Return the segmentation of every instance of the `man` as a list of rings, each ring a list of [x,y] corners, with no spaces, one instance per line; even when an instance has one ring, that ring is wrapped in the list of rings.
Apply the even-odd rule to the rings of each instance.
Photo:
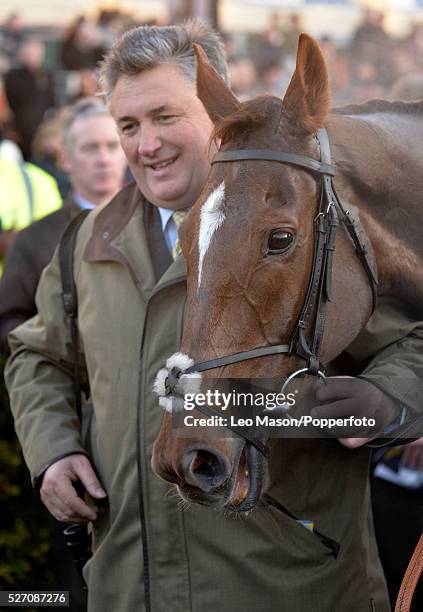
[[[21,46],[19,50],[19,60],[20,66],[12,69],[4,75],[4,88],[7,101],[14,118],[14,122],[19,135],[19,142],[25,159],[28,160],[31,156],[32,141],[38,126],[43,120],[47,110],[55,107],[53,74],[44,68],[45,49],[43,43],[35,39],[27,39]]]
[[[113,120],[103,102],[89,98],[79,102],[69,110],[63,121],[63,144],[64,148],[62,164],[69,174],[72,186],[72,194],[66,199],[62,208],[26,228],[18,234],[6,257],[3,276],[0,282],[0,352],[6,356],[9,352],[7,342],[7,334],[15,327],[36,314],[35,293],[43,268],[49,263],[60,237],[68,223],[83,209],[92,209],[110,200],[122,186],[126,164],[124,155],[120,145]]]
[[[72,401],[72,353],[62,305],[57,254],[45,272],[36,297],[40,315],[11,334],[12,355],[8,365],[7,378],[17,429],[32,476],[46,506],[61,521],[92,522],[93,556],[83,569],[89,590],[89,610],[151,610],[155,612],[254,611],[326,612],[340,609],[344,612],[363,612],[378,606],[378,610],[388,610],[386,591],[371,531],[352,535],[371,551],[355,566],[341,556],[344,575],[338,572],[338,563],[314,535],[288,516],[257,508],[245,521],[217,515],[213,510],[200,506],[180,511],[174,490],[156,478],[150,468],[151,448],[161,423],[161,412],[150,389],[158,370],[179,345],[185,298],[185,266],[181,256],[168,266],[173,243],[170,212],[188,209],[199,195],[208,173],[208,141],[213,125],[196,95],[193,41],[201,45],[215,69],[225,78],[226,70],[222,47],[215,34],[197,23],[178,27],[140,27],[125,34],[112,50],[102,69],[103,84],[136,185],[127,186],[109,205],[91,214],[79,231],[75,255],[75,276],[78,288],[81,369],[89,381],[94,410],[91,421],[82,425],[87,434],[82,440]],[[90,504],[77,497],[73,484],[80,479],[93,500]],[[311,487],[306,474],[299,474],[298,487]]]

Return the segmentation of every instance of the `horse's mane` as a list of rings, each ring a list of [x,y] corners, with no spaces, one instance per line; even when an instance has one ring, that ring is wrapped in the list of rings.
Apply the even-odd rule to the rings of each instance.
[[[269,119],[269,114],[275,110],[275,102],[278,101],[283,112],[282,100],[275,96],[267,94],[262,94],[242,103],[236,111],[217,122],[211,137],[211,142],[216,140],[229,141],[246,135],[263,126]],[[375,99],[364,103],[347,105],[331,109],[331,112],[340,115],[364,115],[376,113],[423,114],[423,100],[409,102],[401,101],[390,101],[382,99]]]
[[[423,99],[416,101],[409,102],[401,101],[390,101],[382,99],[373,99],[364,103],[356,104],[351,104],[340,107],[334,108],[330,112],[343,115],[351,115],[370,114],[379,112],[386,113],[401,113],[416,114],[423,113]]]

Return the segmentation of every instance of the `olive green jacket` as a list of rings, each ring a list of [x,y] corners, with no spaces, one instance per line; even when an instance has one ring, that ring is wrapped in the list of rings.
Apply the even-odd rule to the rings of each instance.
[[[79,298],[80,360],[90,382],[93,414],[83,416],[83,436],[73,408],[71,343],[63,307],[57,254],[44,272],[37,294],[38,315],[11,333],[11,354],[6,375],[17,432],[33,479],[52,463],[67,454],[82,452],[90,457],[109,498],[109,505],[93,526],[93,556],[84,569],[89,589],[89,611],[221,612],[355,612],[388,611],[387,595],[377,555],[369,510],[368,467],[369,449],[350,451],[334,440],[278,441],[271,456],[272,482],[270,493],[299,518],[313,520],[318,529],[341,544],[338,559],[313,533],[278,510],[259,508],[243,518],[228,517],[202,506],[181,507],[174,488],[156,478],[150,467],[151,450],[163,416],[151,388],[156,374],[170,354],[178,349],[182,325],[186,290],[184,261],[178,258],[155,285],[143,222],[142,195],[131,185],[106,206],[91,213],[80,228],[75,255],[75,275]],[[381,327],[389,331],[389,345],[418,327],[408,319],[391,329],[388,319]],[[395,351],[412,353],[423,339],[410,336]],[[367,353],[373,354],[372,341],[378,349],[379,332],[365,338]],[[368,377],[378,371],[377,360],[368,366]]]

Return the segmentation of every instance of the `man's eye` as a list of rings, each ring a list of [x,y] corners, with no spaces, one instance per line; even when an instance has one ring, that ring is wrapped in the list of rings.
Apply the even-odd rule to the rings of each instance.
[[[134,131],[135,127],[135,124],[131,123],[133,124],[126,124],[121,126],[120,129],[121,133],[124,134],[129,134]]]
[[[268,252],[273,253],[282,253],[289,249],[294,239],[294,235],[292,233],[282,230],[276,230],[271,233],[268,242]]]
[[[170,123],[175,117],[175,115],[160,115],[157,117],[157,121],[160,123]]]

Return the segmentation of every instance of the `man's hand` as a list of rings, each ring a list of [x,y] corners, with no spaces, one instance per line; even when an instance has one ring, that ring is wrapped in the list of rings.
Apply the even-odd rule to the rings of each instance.
[[[74,485],[77,481],[81,482],[88,494],[95,499],[105,499],[106,494],[97,478],[89,460],[84,454],[74,454],[61,459],[49,467],[44,474],[40,491],[40,495],[43,502],[52,515],[61,522],[78,523],[86,523],[97,519],[97,508],[89,505],[79,497]]]
[[[327,378],[324,383],[320,382],[316,392],[316,400],[321,405],[314,407],[311,411],[312,417],[323,418],[346,418],[353,416],[358,419],[375,419],[375,427],[369,432],[365,427],[359,429],[352,427],[331,430],[343,445],[352,449],[362,446],[382,433],[388,425],[394,422],[399,413],[399,408],[391,398],[386,395],[375,386],[368,382],[359,378],[339,376]],[[351,437],[358,434],[362,437]]]
[[[411,469],[419,470],[423,472],[423,438],[419,438],[413,442],[402,447],[402,461],[405,466]]]

